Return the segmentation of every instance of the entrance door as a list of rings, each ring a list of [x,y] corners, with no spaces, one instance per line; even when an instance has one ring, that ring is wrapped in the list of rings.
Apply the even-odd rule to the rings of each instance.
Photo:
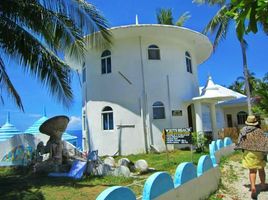
[[[188,120],[188,126],[192,128],[193,130],[193,123],[192,112],[192,108],[191,107],[193,106],[189,105],[187,108]]]
[[[233,127],[232,116],[231,114],[228,114],[226,115],[227,119],[227,127]]]

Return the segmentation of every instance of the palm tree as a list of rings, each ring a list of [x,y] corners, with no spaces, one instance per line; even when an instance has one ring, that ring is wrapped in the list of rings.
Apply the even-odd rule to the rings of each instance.
[[[252,95],[254,95],[256,87],[257,81],[258,81],[256,77],[255,78],[255,74],[254,72],[250,72],[249,70],[248,75],[248,82],[251,96]],[[242,82],[245,86],[245,77],[243,76],[241,76],[237,78],[237,81]],[[244,88],[245,93],[246,92],[246,88]]]
[[[172,11],[169,7],[169,9],[160,9],[158,10],[156,15],[157,17],[157,23],[159,24],[174,25],[179,26],[183,26],[186,21],[191,17],[189,13],[190,12],[184,12],[179,18],[176,22],[175,24],[173,21],[173,16]]]
[[[5,59],[10,58],[16,61],[26,74],[30,74],[37,78],[43,85],[47,87],[52,95],[61,103],[67,107],[71,105],[73,97],[72,90],[70,84],[72,73],[68,64],[64,62],[61,58],[64,53],[77,59],[77,61],[82,62],[84,58],[85,46],[86,42],[93,42],[93,45],[98,46],[111,42],[111,36],[109,31],[107,31],[107,22],[104,18],[94,6],[84,1],[76,0],[0,0],[0,88],[6,90],[8,94],[12,97],[18,107],[23,110],[23,105],[19,95],[9,78],[6,68],[11,66],[6,66]],[[96,34],[92,41],[87,41],[83,38],[83,34],[96,32],[100,30],[100,34]]]
[[[227,3],[226,0],[195,0],[195,2],[200,3],[206,3],[212,5],[213,5],[217,4],[221,6],[217,13],[215,15],[209,22],[207,26],[205,28],[203,32],[206,34],[210,33],[215,34],[215,36],[213,44],[214,50],[216,49],[220,41],[221,41],[226,38],[226,37],[230,23],[235,20],[234,15],[230,15],[229,13],[234,12],[238,12],[237,15],[240,15],[239,11],[237,10],[233,10],[234,6],[232,3]],[[243,37],[244,32],[240,30],[244,29],[244,28],[243,24],[237,24],[236,27],[236,34],[238,41],[239,41],[242,53],[243,61],[243,72],[245,79],[245,85],[247,98],[248,112],[250,116],[252,113],[251,97],[248,79],[249,79],[247,63],[246,50],[246,46],[247,46],[246,42]]]
[[[237,80],[233,82],[228,88],[242,94],[244,94],[244,89],[243,91],[244,83],[244,82]]]

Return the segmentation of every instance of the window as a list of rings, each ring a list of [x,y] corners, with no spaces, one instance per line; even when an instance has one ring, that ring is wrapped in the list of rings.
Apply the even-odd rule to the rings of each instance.
[[[106,107],[102,110],[102,116],[103,130],[113,130],[114,128],[113,115],[113,111],[111,107],[108,106]]]
[[[242,111],[241,111],[237,113],[237,121],[238,125],[242,125],[246,123],[245,122],[247,118],[247,116],[248,116],[246,112]]]
[[[85,63],[83,63],[82,70],[82,82],[85,83],[86,81],[86,70]]]
[[[187,72],[192,73],[192,68],[191,57],[189,53],[190,52],[185,52],[186,65],[187,71]]]
[[[108,50],[106,50],[102,53],[101,58],[101,73],[104,74],[111,73],[111,52]]]
[[[148,48],[148,59],[151,60],[160,60],[160,50],[158,46],[156,45],[150,45]]]
[[[152,107],[153,107],[153,119],[164,119],[165,117],[165,110],[164,105],[163,103],[158,101],[159,102],[155,102]]]

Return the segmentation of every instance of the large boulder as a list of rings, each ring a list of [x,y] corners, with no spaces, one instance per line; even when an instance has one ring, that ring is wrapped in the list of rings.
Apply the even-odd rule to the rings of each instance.
[[[118,166],[124,166],[128,167],[128,166],[130,162],[128,158],[122,158],[118,160]]]
[[[116,176],[120,176],[129,177],[130,175],[130,171],[128,167],[124,166],[120,166],[118,167],[113,171],[113,175]]]
[[[143,172],[147,172],[148,170],[148,164],[146,160],[141,159],[135,162],[135,168],[140,171]]]
[[[108,157],[104,159],[104,164],[111,166],[113,169],[115,166],[115,161],[113,157]]]

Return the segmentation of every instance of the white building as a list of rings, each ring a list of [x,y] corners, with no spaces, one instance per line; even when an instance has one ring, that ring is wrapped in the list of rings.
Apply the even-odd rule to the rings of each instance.
[[[146,152],[150,151],[151,145],[160,150],[164,150],[165,146],[162,137],[162,130],[165,128],[175,128],[192,127],[197,131],[202,131],[195,125],[201,121],[196,119],[192,98],[199,96],[198,71],[198,65],[204,62],[210,55],[212,51],[212,45],[207,37],[199,33],[186,28],[164,25],[131,25],[112,28],[113,44],[110,49],[96,50],[89,47],[85,62],[82,68],[83,86],[83,134],[85,139],[84,144],[89,144],[90,149],[98,149],[100,155],[127,154]],[[201,115],[199,112],[197,116]]]

